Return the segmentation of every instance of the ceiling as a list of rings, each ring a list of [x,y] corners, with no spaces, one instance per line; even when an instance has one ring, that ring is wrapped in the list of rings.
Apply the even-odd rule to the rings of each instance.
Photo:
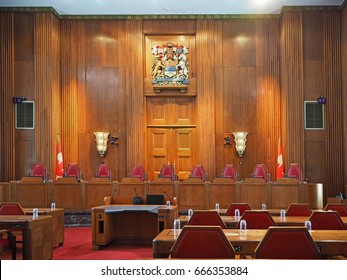
[[[168,15],[191,14],[199,15],[206,14],[279,14],[283,6],[341,6],[345,0],[0,0],[0,7],[52,7],[61,15]]]

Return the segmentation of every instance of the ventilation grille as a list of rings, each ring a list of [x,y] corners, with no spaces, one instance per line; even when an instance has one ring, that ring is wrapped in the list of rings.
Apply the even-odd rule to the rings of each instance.
[[[305,129],[308,130],[324,130],[324,105],[319,103],[315,101],[305,101]]]
[[[34,102],[32,101],[24,101],[21,103],[16,103],[15,112],[16,110],[16,129],[34,129]]]

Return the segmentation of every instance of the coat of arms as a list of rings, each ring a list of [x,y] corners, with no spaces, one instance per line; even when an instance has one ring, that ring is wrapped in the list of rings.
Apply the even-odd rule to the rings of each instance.
[[[180,46],[169,42],[165,45],[160,46],[156,46],[152,48],[153,61],[152,70],[152,84],[161,85],[185,85],[189,84],[189,66],[187,57],[188,53],[188,47],[181,45]]]

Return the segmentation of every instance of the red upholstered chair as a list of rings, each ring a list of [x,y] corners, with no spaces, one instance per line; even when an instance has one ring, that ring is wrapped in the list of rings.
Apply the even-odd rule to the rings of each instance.
[[[231,178],[234,183],[237,179],[237,171],[234,165],[232,164],[227,164],[224,168],[222,173],[222,177],[227,178]]]
[[[235,252],[233,247],[226,237],[220,226],[190,226],[188,225],[183,227],[183,228],[177,239],[171,249],[170,257],[174,259],[176,258],[191,259],[235,259]]]
[[[68,164],[68,165],[65,170],[65,176],[68,177],[76,177],[76,178],[79,182],[81,178],[81,173],[79,168],[77,164],[75,163],[72,163]]]
[[[2,254],[7,251],[10,250],[11,252],[11,256],[12,260],[15,260],[16,258],[16,239],[14,234],[9,230],[4,229],[0,230],[0,254]]]
[[[334,211],[316,211],[314,212],[313,212],[309,219],[311,222],[312,230],[344,230],[345,226],[338,212]]]
[[[25,211],[24,210],[18,202],[2,202],[0,206],[0,215],[26,215]]]
[[[24,210],[18,202],[2,202],[0,206],[0,215],[26,215],[25,211]],[[22,243],[22,230],[20,229],[13,229],[12,231],[15,236],[20,236],[20,239],[15,242],[19,243]]]
[[[247,224],[247,229],[267,229],[271,226],[275,226],[276,224],[273,219],[269,212],[265,210],[246,210],[241,217],[240,220],[236,226],[236,228],[240,228],[240,222],[241,220],[245,220]]]
[[[45,166],[41,163],[37,163],[35,164],[34,165],[31,170],[31,176],[33,176],[42,177],[45,182],[47,179],[47,172]]]
[[[269,177],[268,170],[264,164],[257,164],[253,170],[252,177],[259,178],[263,178],[265,182],[267,182]]]
[[[286,211],[286,216],[309,216],[313,213],[312,212],[309,205],[304,203],[291,203]]]
[[[211,225],[215,226],[219,226],[224,229],[227,227],[217,211],[207,210],[196,210],[190,218],[187,224],[188,225],[206,225],[210,226]]]
[[[111,172],[109,166],[106,164],[99,164],[99,165],[96,172],[96,176],[98,177],[102,177],[109,178],[111,181]]]
[[[327,204],[324,209],[325,211],[329,211],[329,210],[338,212],[341,217],[346,217],[347,215],[347,206],[344,204]]]
[[[287,172],[286,176],[289,178],[296,178],[300,183],[302,180],[302,170],[298,164],[296,163],[292,163],[288,169]]]
[[[234,216],[235,214],[235,210],[239,208],[240,214],[241,217],[246,210],[251,210],[251,209],[248,203],[231,203],[228,208],[225,215],[230,216]]]
[[[320,259],[321,257],[320,253],[318,248],[307,229],[303,227],[270,227],[262,240],[257,247],[255,251],[254,257],[257,259]]]
[[[140,179],[143,183],[146,179],[146,175],[144,169],[141,164],[137,164],[131,169],[130,176],[131,177],[136,177],[140,178]]]
[[[196,178],[201,178],[201,179],[204,183],[206,176],[205,171],[202,165],[200,164],[196,164],[193,169],[191,175],[191,177]]]
[[[170,165],[163,165],[163,166],[160,172],[159,177],[162,178],[169,178],[173,181],[175,181],[175,176],[176,178],[175,173],[173,167]]]

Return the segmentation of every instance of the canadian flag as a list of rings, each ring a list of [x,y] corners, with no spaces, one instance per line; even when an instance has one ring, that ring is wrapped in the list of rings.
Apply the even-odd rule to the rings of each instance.
[[[61,149],[60,136],[58,132],[57,137],[56,154],[56,178],[60,178],[63,177],[63,170],[64,172],[63,165],[63,158]]]
[[[283,156],[282,153],[281,137],[279,137],[278,144],[277,164],[276,171],[276,178],[283,178],[284,174]]]

